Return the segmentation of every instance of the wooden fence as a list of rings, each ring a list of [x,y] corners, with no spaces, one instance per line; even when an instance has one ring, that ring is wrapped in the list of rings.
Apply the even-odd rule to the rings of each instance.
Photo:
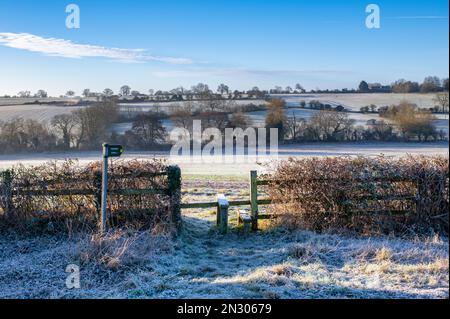
[[[263,180],[258,180],[257,175],[257,171],[250,171],[250,181],[249,185],[250,191],[250,198],[246,200],[229,200],[223,195],[219,193],[217,201],[206,202],[186,203],[181,204],[181,209],[204,208],[217,208],[217,226],[222,233],[226,233],[228,226],[228,211],[231,206],[239,207],[240,206],[250,206],[250,214],[242,210],[238,212],[238,221],[243,223],[245,230],[249,229],[250,224],[253,231],[258,231],[258,220],[271,218],[272,216],[268,214],[259,214],[259,206],[271,204],[271,200],[266,198],[262,199],[258,199],[258,185],[267,185],[269,181]]]
[[[271,185],[275,186],[281,184],[296,183],[295,179],[289,180],[271,180],[269,175],[259,180],[257,171],[250,171],[249,187],[250,195],[248,200],[227,200],[224,195],[219,195],[217,201],[209,202],[185,203],[181,204],[181,208],[217,208],[217,226],[222,233],[226,233],[228,225],[228,211],[231,206],[250,206],[250,213],[242,210],[238,211],[238,222],[244,224],[244,231],[251,228],[254,232],[258,230],[258,221],[277,217],[272,214],[260,214],[259,206],[275,204],[270,198],[259,198],[259,187]],[[367,201],[382,201],[386,202],[395,201],[399,201],[408,202],[415,206],[414,210],[407,209],[382,211],[378,210],[374,211],[366,211],[345,209],[347,214],[371,213],[384,214],[382,213],[397,214],[419,213],[421,208],[421,204],[420,200],[423,189],[420,184],[414,178],[398,178],[394,177],[388,178],[372,178],[369,182],[377,184],[381,188],[380,184],[390,184],[398,182],[411,183],[416,190],[414,193],[389,195],[379,194],[371,194],[366,196],[354,197],[350,194],[345,204],[349,206],[358,202]],[[367,180],[362,179],[350,181],[353,183],[365,183]],[[331,179],[321,178],[321,182],[326,183]]]
[[[86,196],[91,197],[97,209],[98,214],[100,214],[101,190],[101,174],[95,174],[93,179],[87,178],[75,179],[65,178],[63,183],[77,182],[85,182],[86,184],[93,185],[93,187],[74,189],[76,188],[56,189],[52,189],[53,185],[61,184],[61,181],[49,180],[43,181],[39,181],[40,183],[20,185],[13,182],[13,174],[9,169],[0,173],[0,199],[6,216],[14,210],[14,198],[19,196],[38,197],[77,196]],[[171,220],[179,230],[181,226],[181,169],[177,166],[168,166],[165,171],[157,172],[143,172],[136,174],[124,175],[110,174],[110,180],[125,178],[152,178],[160,176],[167,176],[167,186],[158,188],[120,189],[115,188],[108,191],[108,195],[134,196],[141,195],[165,195],[169,197],[169,201]]]
[[[107,194],[112,195],[131,196],[160,194],[169,196],[171,219],[179,230],[182,222],[181,215],[181,209],[203,208],[217,208],[217,225],[222,233],[226,233],[228,226],[228,212],[230,207],[249,206],[250,211],[238,210],[238,221],[244,224],[244,229],[258,231],[258,220],[276,217],[270,214],[260,214],[259,206],[274,204],[270,198],[259,198],[261,186],[278,186],[286,187],[286,183],[296,183],[295,179],[291,180],[272,180],[269,176],[259,179],[256,171],[251,171],[249,181],[249,198],[242,200],[228,200],[224,195],[219,195],[217,201],[207,202],[181,203],[181,172],[179,166],[169,166],[164,172],[143,172],[137,175],[132,175],[133,178],[151,178],[159,176],[167,176],[167,186],[161,188],[127,189],[111,189]],[[48,197],[55,196],[92,196],[95,203],[100,203],[101,193],[101,174],[97,175],[94,180],[85,180],[96,186],[91,189],[51,189],[43,188],[39,185],[13,186],[11,171],[2,171],[0,175],[0,197],[5,215],[14,209],[13,205],[15,196],[29,196],[33,197],[44,196]],[[396,178],[373,178],[369,182],[378,183],[408,182],[415,184],[415,192],[408,194],[396,194],[392,195],[376,194],[353,198],[349,194],[348,203],[354,203],[360,201],[406,201],[412,203],[415,207],[413,214],[421,211],[421,192],[426,191],[414,179]],[[411,213],[411,210],[390,210],[389,214],[400,214]],[[125,175],[111,175],[111,181],[115,178],[126,178],[131,176]],[[54,181],[45,181],[44,185],[51,186]],[[367,182],[367,180],[353,180],[352,183]],[[345,210],[349,214],[362,212],[358,211]],[[381,211],[367,211],[364,213],[384,213]],[[328,179],[320,179],[324,184]],[[76,183],[84,180],[76,179]],[[69,182],[70,178],[63,181]],[[97,210],[101,209],[99,204]]]

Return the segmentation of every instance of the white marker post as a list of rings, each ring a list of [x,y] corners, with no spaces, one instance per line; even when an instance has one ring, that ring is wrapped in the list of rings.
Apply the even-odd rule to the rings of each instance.
[[[102,183],[101,206],[101,233],[105,233],[107,229],[107,202],[108,180],[108,161],[109,157],[120,157],[123,152],[123,147],[120,145],[111,145],[104,143],[103,146],[103,154],[102,177]]]

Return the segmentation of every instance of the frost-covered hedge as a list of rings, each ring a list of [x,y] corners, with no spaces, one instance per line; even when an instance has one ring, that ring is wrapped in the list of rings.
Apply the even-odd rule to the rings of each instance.
[[[449,203],[449,157],[439,157],[410,156],[396,159],[384,157],[370,158],[363,157],[291,159],[281,163],[270,177],[273,182],[268,186],[268,195],[276,204],[269,209],[277,216],[276,223],[292,228],[304,228],[319,231],[331,230],[336,231],[349,230],[361,233],[386,233],[425,232],[436,231],[448,233],[449,227],[449,217],[448,213]]]
[[[0,172],[0,229],[14,229],[55,231],[59,230],[72,231],[96,228],[100,218],[101,165],[99,161],[84,166],[75,161],[68,160],[63,162],[51,162],[33,167],[18,165],[7,171]],[[146,161],[117,161],[110,165],[109,176],[109,192],[108,201],[109,223],[112,226],[152,227],[156,225],[172,227],[174,223],[172,213],[172,206],[179,204],[173,202],[169,191],[168,168],[164,162],[156,160]],[[136,192],[128,195],[126,191],[143,189],[156,191]]]

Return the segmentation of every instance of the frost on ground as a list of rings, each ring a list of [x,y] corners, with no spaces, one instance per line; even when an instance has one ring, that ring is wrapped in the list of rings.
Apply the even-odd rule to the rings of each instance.
[[[71,263],[80,264],[77,242],[53,238],[40,238],[32,240],[14,240],[2,238],[0,242],[0,297],[5,298],[320,298],[448,298],[449,287],[448,268],[448,241],[437,238],[427,240],[363,239],[347,238],[334,235],[320,235],[308,232],[283,233],[272,232],[244,237],[236,232],[223,237],[211,230],[211,221],[191,215],[185,217],[185,232],[172,246],[119,266],[89,262],[81,265],[81,289],[71,290],[65,288],[65,267]]]
[[[147,232],[130,234],[118,232],[101,242],[96,237],[92,242],[89,236],[68,238],[56,237],[44,237],[29,239],[0,236],[0,297],[5,298],[449,298],[449,244],[446,238],[433,237],[424,239],[400,239],[386,237],[368,238],[313,233],[304,231],[290,232],[279,230],[266,231],[245,236],[235,227],[235,219],[232,212],[230,222],[232,229],[228,235],[219,235],[214,228],[215,216],[213,210],[188,210],[184,212],[184,230],[178,238],[172,241],[152,235]],[[184,200],[203,200],[215,196],[216,191],[227,193],[230,198],[246,196],[246,182],[238,181],[222,182],[189,180],[184,183]],[[65,288],[66,273],[65,269],[68,264],[78,264],[81,269],[81,289],[71,290]]]

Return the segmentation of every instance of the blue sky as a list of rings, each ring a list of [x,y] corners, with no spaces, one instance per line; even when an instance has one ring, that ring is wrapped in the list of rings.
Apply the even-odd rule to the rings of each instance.
[[[335,1],[322,0],[310,1],[267,0],[263,1],[162,0],[154,1],[110,1],[98,0],[50,1],[0,0],[0,94],[15,94],[19,91],[45,89],[52,95],[64,94],[69,88],[79,93],[85,88],[100,92],[107,87],[116,91],[123,83],[143,92],[149,89],[169,89],[179,86],[189,87],[197,82],[206,82],[213,88],[223,81],[233,89],[246,89],[256,85],[263,88],[301,84],[307,89],[356,87],[360,81],[389,83],[400,78],[422,81],[427,74],[448,77],[449,39],[448,1],[435,0],[427,1],[365,1],[357,0]],[[381,10],[381,29],[366,29],[366,6],[371,3],[378,4]],[[81,29],[67,29],[65,6],[71,3],[77,4],[81,11]]]

